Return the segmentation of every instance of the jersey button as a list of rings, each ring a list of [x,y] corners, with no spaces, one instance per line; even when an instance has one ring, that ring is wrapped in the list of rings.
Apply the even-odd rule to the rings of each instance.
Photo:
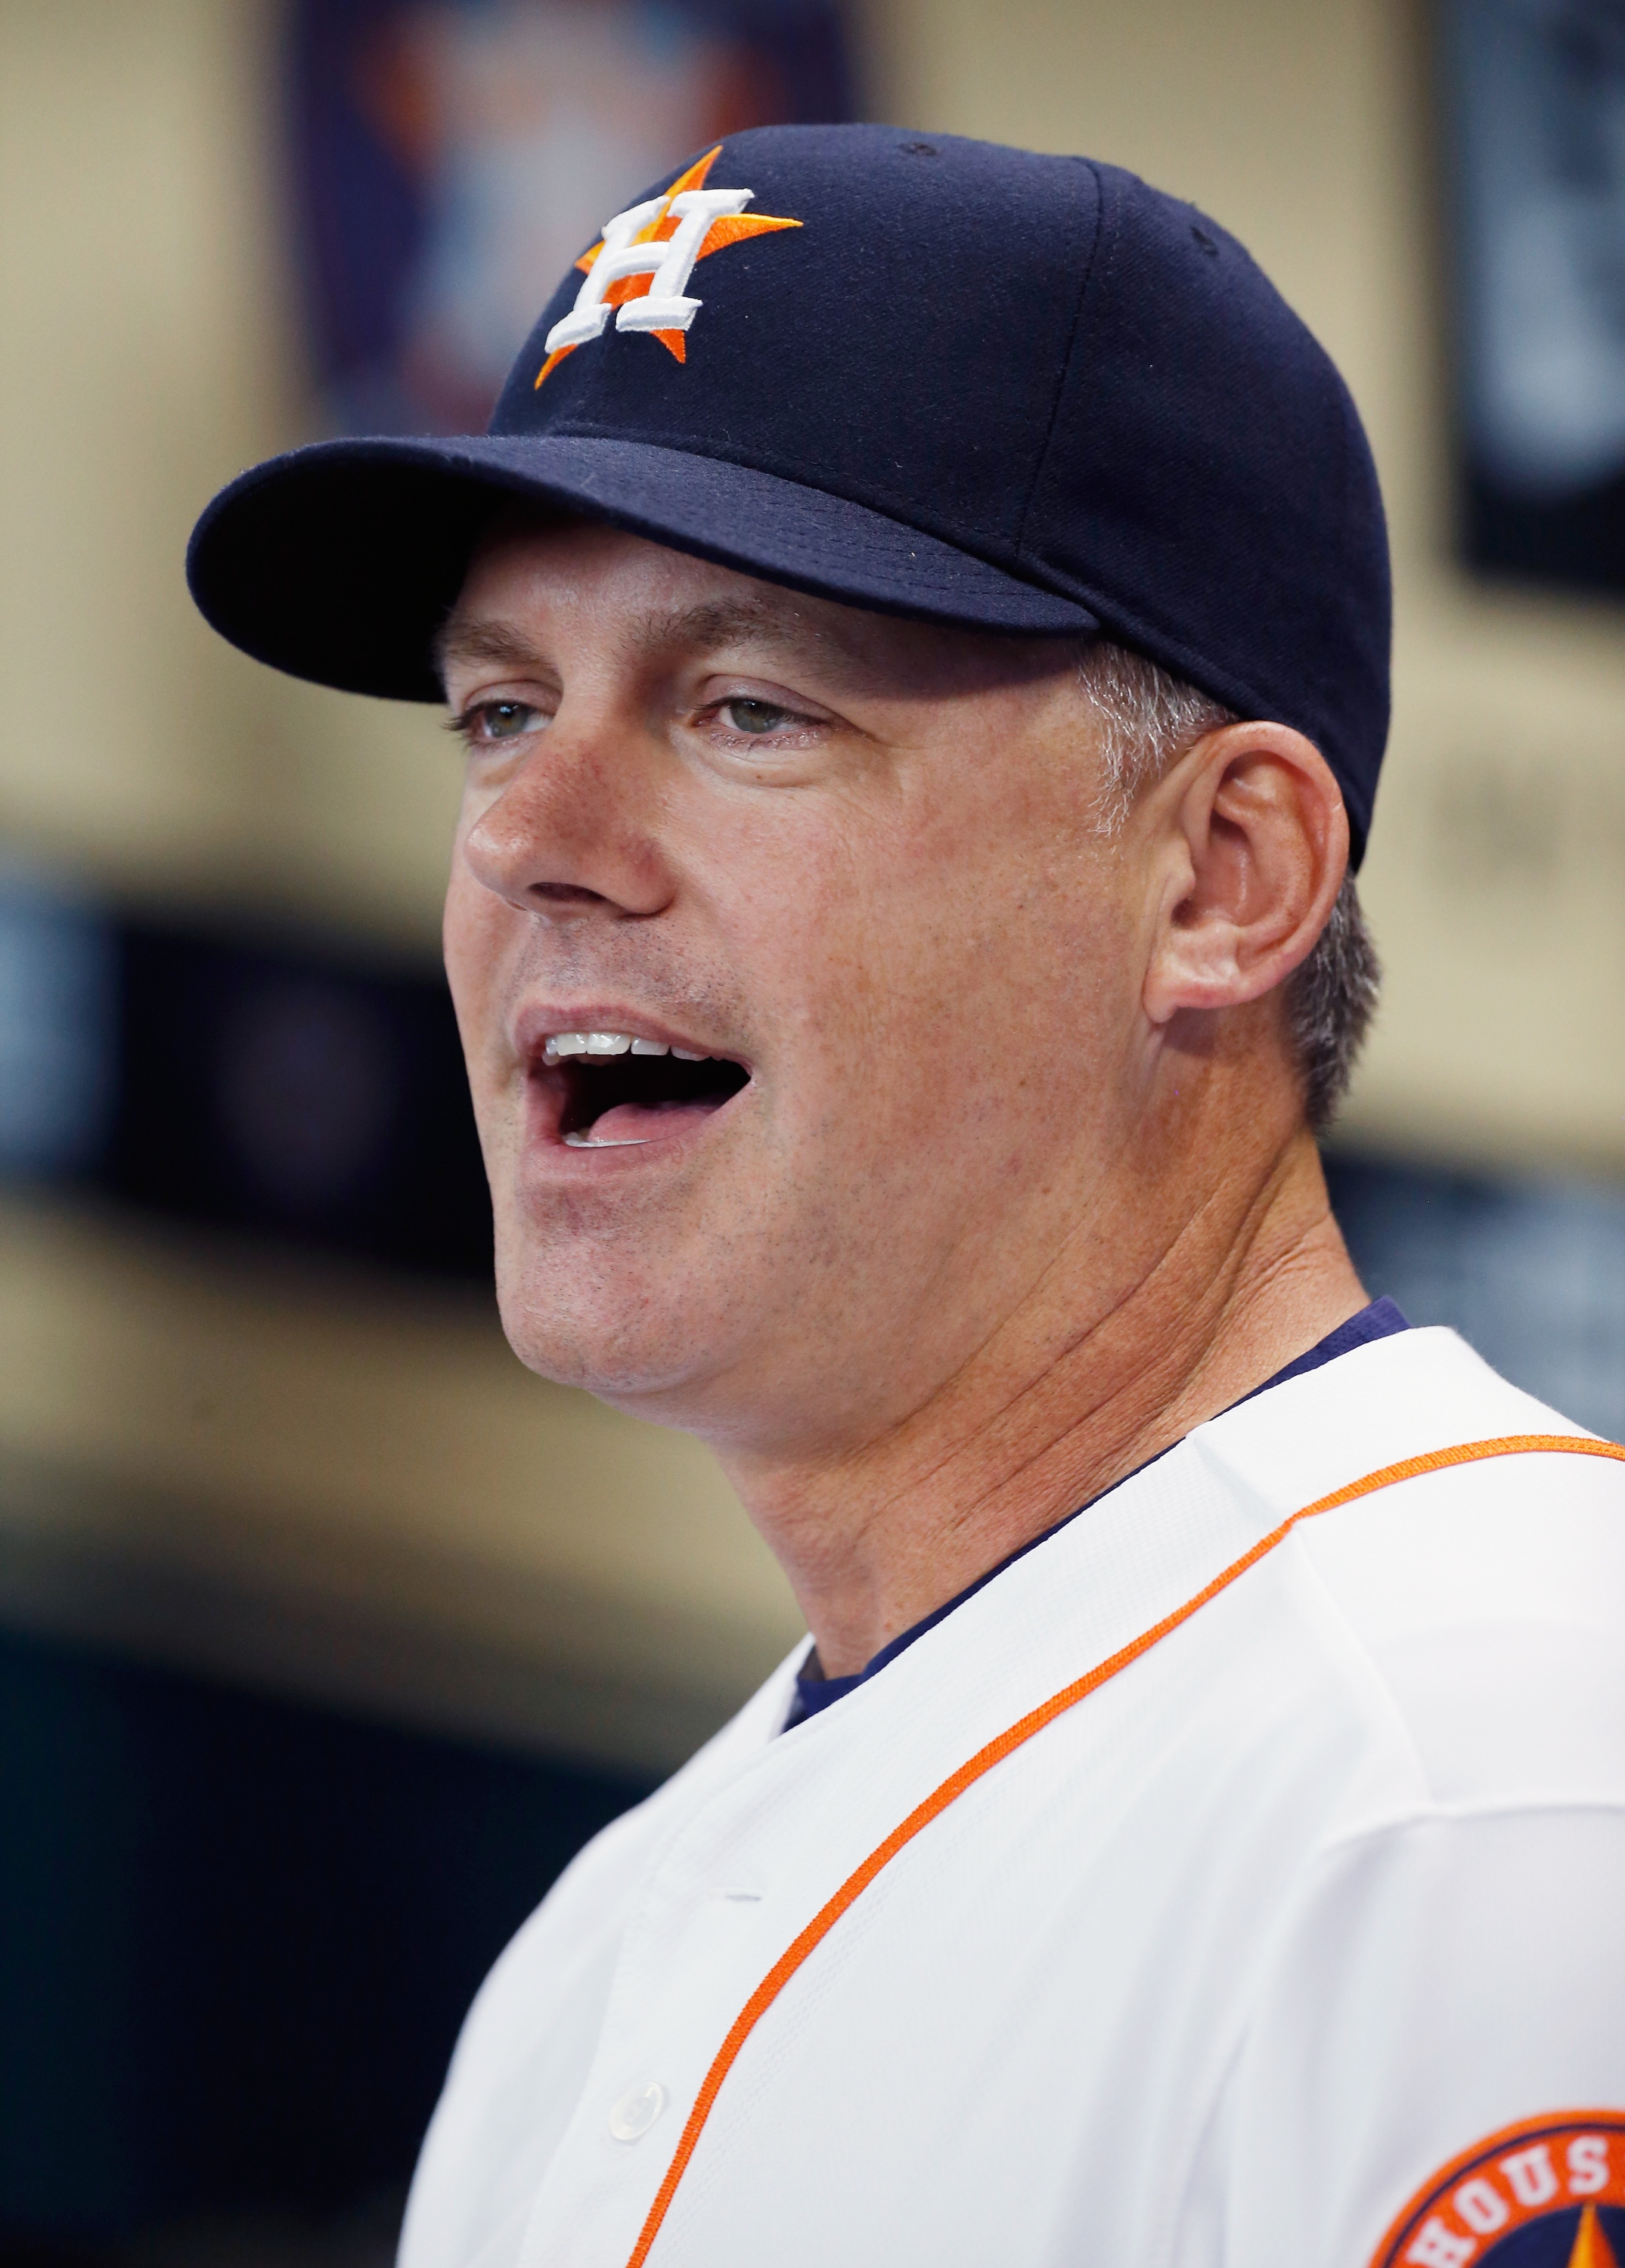
[[[617,2101],[609,2114],[609,2130],[613,2139],[628,2143],[637,2140],[650,2129],[661,2115],[668,2100],[666,2091],[659,2082],[650,2081],[632,2088]]]

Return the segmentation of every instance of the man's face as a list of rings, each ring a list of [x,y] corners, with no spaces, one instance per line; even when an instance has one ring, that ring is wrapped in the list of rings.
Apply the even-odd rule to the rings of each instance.
[[[1066,647],[912,624],[803,597],[617,532],[574,525],[500,533],[475,560],[446,642],[447,694],[468,740],[468,772],[446,914],[446,952],[494,1200],[501,1311],[514,1348],[536,1371],[740,1447],[859,1440],[903,1420],[991,1339],[1089,1218],[1131,1131],[1147,1069],[1132,859],[1095,826],[1097,743]],[[627,1052],[558,1056],[561,1035],[618,1035]]]

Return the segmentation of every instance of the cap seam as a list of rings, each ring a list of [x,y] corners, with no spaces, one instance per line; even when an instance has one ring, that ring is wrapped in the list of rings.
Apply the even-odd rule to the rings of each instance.
[[[714,448],[691,448],[672,442],[639,438],[633,442],[618,428],[573,419],[550,429],[548,438],[611,442],[617,445],[666,451],[671,454],[756,472],[885,520],[1030,588],[1082,606],[1074,593],[1045,578],[1043,569],[993,556],[971,547],[960,534],[949,535],[920,520],[905,517],[899,512],[807,478],[805,469],[788,470],[787,461],[762,452],[747,456],[726,454]],[[482,438],[527,439],[528,436],[490,436]],[[1019,557],[1018,547],[1012,546],[1012,558]]]
[[[1092,159],[1081,159],[1095,180],[1097,197],[1094,236],[1084,261],[1065,350],[1061,357],[1049,418],[1023,501],[1015,538],[1015,549],[1018,559],[1024,556],[1027,526],[1048,460],[1067,394],[1070,370],[1082,322],[1089,290],[1107,232],[1104,183],[1098,166]]]

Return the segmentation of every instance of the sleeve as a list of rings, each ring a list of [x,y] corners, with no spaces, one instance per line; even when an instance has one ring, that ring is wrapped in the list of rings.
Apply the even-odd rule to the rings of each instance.
[[[1625,1804],[1579,1800],[1459,1805],[1352,1837],[1318,1859],[1269,1959],[1185,2205],[1173,2258],[1187,2268],[1460,2268],[1492,2258],[1515,2268],[1625,2268]]]

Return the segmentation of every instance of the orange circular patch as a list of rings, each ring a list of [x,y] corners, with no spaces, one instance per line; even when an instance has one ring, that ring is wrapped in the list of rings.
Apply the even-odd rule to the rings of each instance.
[[[1520,2123],[1484,2139],[1439,2170],[1406,2205],[1374,2253],[1370,2268],[1467,2268],[1467,2264],[1494,2264],[1494,2268],[1625,2268],[1625,2112],[1560,2112]]]

